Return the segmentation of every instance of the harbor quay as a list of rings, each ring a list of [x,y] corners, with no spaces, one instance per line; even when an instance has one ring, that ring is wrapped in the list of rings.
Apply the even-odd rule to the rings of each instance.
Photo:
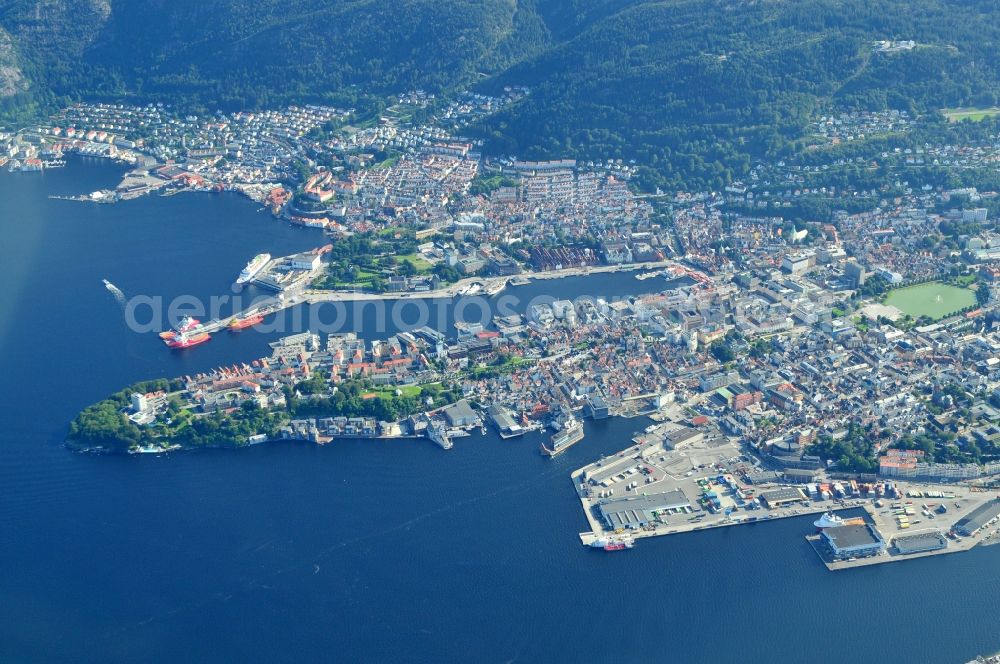
[[[590,529],[579,534],[582,545],[607,549],[606,542],[627,542],[629,547],[639,539],[688,533],[701,530],[765,522],[774,519],[819,515],[805,537],[830,571],[970,550],[973,546],[1000,542],[1000,500],[996,493],[965,484],[935,485],[904,481],[864,483],[828,480],[820,476],[810,483],[783,481],[728,437],[712,427],[695,428],[666,416],[664,422],[652,425],[634,439],[634,445],[570,473]]]
[[[302,304],[315,305],[349,303],[359,306],[368,303],[391,302],[418,302],[444,298],[449,299],[464,297],[493,297],[512,285],[523,285],[532,280],[548,280],[596,274],[660,269],[677,265],[669,261],[663,261],[638,264],[572,268],[524,273],[517,278],[503,277],[476,277],[466,278],[444,287],[428,291],[375,293],[357,290],[331,290],[314,288],[309,286],[327,265],[326,246],[298,254],[281,257],[272,257],[268,254],[261,254],[249,263],[236,283],[238,288],[248,283],[269,292],[269,296],[255,298],[250,306],[231,315],[198,322],[190,331],[209,335],[238,325],[238,329],[259,324],[265,317]],[[126,314],[136,320],[139,310],[154,303],[138,299],[133,302],[126,300]],[[251,274],[247,274],[257,259],[263,259]],[[144,328],[146,323],[135,322],[135,328]],[[118,288],[106,281],[109,289]]]
[[[375,293],[359,291],[349,291],[314,289],[308,289],[303,292],[304,300],[310,303],[334,301],[424,299],[470,295],[493,295],[505,289],[513,280],[505,275],[500,277],[471,277],[462,279],[445,287],[428,291]],[[644,270],[652,270],[677,265],[671,261],[653,261],[639,264],[575,267],[529,272],[519,275],[522,280],[549,280],[576,276]]]
[[[1000,542],[1000,528],[994,523],[962,535],[956,531],[955,525],[978,510],[990,510],[996,500],[994,495],[985,492],[973,493],[968,487],[958,486],[947,492],[954,500],[949,499],[937,506],[952,505],[959,515],[929,509],[930,517],[925,521],[926,527],[912,528],[898,518],[898,511],[917,510],[917,493],[924,494],[925,490],[910,488],[903,500],[879,507],[872,503],[864,505],[865,513],[861,519],[866,523],[855,533],[848,533],[848,543],[856,547],[865,547],[870,553],[861,556],[856,550],[839,557],[830,542],[830,538],[822,532],[805,536],[807,540],[816,552],[827,569],[834,571],[966,551],[978,546],[992,545]],[[920,498],[921,505],[931,506],[925,501],[934,499]],[[952,528],[944,533],[942,528]]]
[[[827,511],[833,503],[811,504],[803,500],[786,502],[775,498],[771,508],[762,503],[763,494],[785,488],[774,484],[755,486],[740,478],[752,473],[759,463],[754,457],[742,452],[738,444],[717,430],[703,431],[670,421],[647,428],[647,436],[636,436],[636,443],[614,455],[605,457],[573,472],[571,476],[591,530],[579,535],[584,546],[613,535],[641,538],[675,534]],[[857,506],[856,501],[844,500],[834,506],[841,508]]]

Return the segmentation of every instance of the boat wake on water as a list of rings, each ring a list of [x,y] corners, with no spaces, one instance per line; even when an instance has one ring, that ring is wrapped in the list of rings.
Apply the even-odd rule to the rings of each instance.
[[[106,289],[114,296],[118,303],[124,306],[126,301],[125,295],[123,291],[106,279],[102,279],[103,283]]]

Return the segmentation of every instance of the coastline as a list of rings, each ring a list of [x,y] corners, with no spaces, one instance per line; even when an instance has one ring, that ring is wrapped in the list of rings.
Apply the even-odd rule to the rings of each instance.
[[[191,453],[206,450],[241,450],[262,445],[269,445],[281,443],[298,443],[315,444],[320,446],[343,441],[418,441],[429,440],[426,436],[410,435],[384,435],[382,436],[338,436],[319,442],[310,440],[306,438],[284,438],[280,436],[269,437],[263,440],[236,442],[229,444],[216,444],[198,445],[178,443],[173,443],[165,447],[144,447],[121,452],[98,447],[88,446],[69,438],[64,439],[65,446],[73,452],[84,454],[116,456],[131,455],[158,455],[174,453]]]

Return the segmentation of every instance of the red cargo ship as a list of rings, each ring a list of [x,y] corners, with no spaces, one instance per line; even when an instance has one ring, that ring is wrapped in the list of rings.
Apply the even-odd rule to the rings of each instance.
[[[254,314],[245,318],[235,318],[230,322],[228,326],[231,331],[239,331],[256,325],[263,321],[264,316],[260,314]]]
[[[602,549],[605,551],[618,551],[630,549],[634,546],[634,540],[628,535],[624,536],[600,537],[590,542],[590,548]]]
[[[174,329],[166,331],[160,333],[160,338],[166,341],[187,333],[192,331],[200,325],[200,321],[192,317],[185,317]]]
[[[167,347],[174,349],[179,349],[188,348],[208,341],[212,338],[208,333],[201,332],[192,335],[180,334],[166,341]]]

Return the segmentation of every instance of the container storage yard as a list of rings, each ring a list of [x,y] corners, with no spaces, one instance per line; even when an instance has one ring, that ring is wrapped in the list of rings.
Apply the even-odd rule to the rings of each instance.
[[[630,547],[639,539],[811,514],[824,514],[814,522],[814,533],[805,536],[829,570],[836,570],[967,550],[981,543],[992,543],[997,539],[1000,502],[995,493],[968,486],[826,478],[822,473],[815,473],[811,482],[791,482],[788,478],[802,475],[768,470],[715,428],[670,421],[649,427],[630,447],[574,471],[571,475],[591,530],[580,534],[583,545],[615,551]],[[628,542],[627,546],[607,546],[607,543]]]

